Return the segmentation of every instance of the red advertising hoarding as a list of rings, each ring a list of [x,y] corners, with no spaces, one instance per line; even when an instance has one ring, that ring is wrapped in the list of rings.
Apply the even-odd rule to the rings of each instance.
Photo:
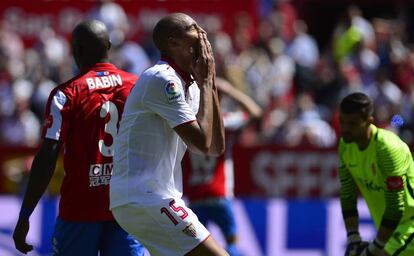
[[[236,146],[234,150],[234,163],[235,193],[236,197],[272,197],[295,198],[323,198],[337,196],[339,191],[339,182],[337,170],[339,160],[335,149],[297,148],[286,148],[274,146],[248,147],[244,147]],[[18,176],[27,172],[36,149],[20,147],[16,148],[8,148],[0,147],[0,193],[16,193],[20,182],[17,180]],[[60,160],[50,189],[55,193],[58,193],[61,180],[63,176],[63,167]]]
[[[235,189],[235,195],[239,197],[249,197],[253,196],[262,197],[312,198],[329,197],[338,195],[340,185],[337,171],[339,160],[335,149],[297,148],[285,148],[274,146],[248,147],[248,148],[239,146],[234,149]]]
[[[247,14],[251,18],[254,23],[257,20],[258,6],[257,0],[159,0],[144,0],[130,1],[114,1],[121,6],[127,14],[130,24],[128,39],[138,39],[144,35],[146,31],[152,31],[152,27],[159,18],[170,12],[184,12],[194,16],[197,21],[202,25],[207,22],[211,22],[214,17],[221,21],[223,30],[231,34],[238,16]],[[97,6],[98,1],[74,0],[70,1],[56,0],[30,1],[31,0],[15,0],[13,1],[0,1],[0,17],[4,23],[11,27],[13,31],[21,35],[25,42],[29,45],[34,42],[43,28],[48,27],[52,28],[60,34],[68,36],[76,24],[81,20],[88,16]]]

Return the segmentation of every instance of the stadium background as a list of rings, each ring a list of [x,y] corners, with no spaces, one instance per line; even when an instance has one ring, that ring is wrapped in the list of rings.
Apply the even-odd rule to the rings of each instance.
[[[43,1],[15,0],[0,2],[0,256],[17,255],[11,237],[20,206],[20,196],[27,180],[28,170],[39,141],[38,137],[43,121],[44,104],[51,89],[77,72],[70,54],[68,38],[72,29],[81,19],[91,17],[104,20],[110,29],[114,46],[110,57],[117,66],[139,73],[154,62],[158,57],[151,40],[151,29],[155,22],[166,13],[177,11],[190,13],[208,31],[216,56],[217,73],[254,98],[265,110],[261,121],[244,129],[234,150],[236,210],[240,233],[239,246],[244,255],[319,256],[340,256],[346,242],[337,196],[338,192],[336,143],[338,136],[337,105],[341,97],[352,91],[364,91],[374,98],[376,105],[376,125],[395,131],[409,144],[413,145],[414,92],[413,1],[371,0],[350,1],[344,0],[169,0],[157,1],[151,0],[97,1]],[[60,162],[58,169],[46,194],[33,215],[29,240],[35,244],[37,250],[30,255],[50,255],[50,238],[56,213],[56,197],[63,174]],[[365,206],[361,201],[362,233],[368,240],[375,232]],[[222,237],[215,226],[210,227],[222,242]]]

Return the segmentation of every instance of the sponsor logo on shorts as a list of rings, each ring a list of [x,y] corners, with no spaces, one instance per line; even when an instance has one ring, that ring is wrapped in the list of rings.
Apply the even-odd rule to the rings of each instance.
[[[185,234],[192,237],[196,237],[197,233],[196,234],[196,230],[193,224],[191,223],[182,230]]]

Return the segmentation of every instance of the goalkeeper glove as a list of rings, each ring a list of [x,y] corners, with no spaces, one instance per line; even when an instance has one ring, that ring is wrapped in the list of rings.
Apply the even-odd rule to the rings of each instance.
[[[347,246],[345,254],[345,256],[358,256],[364,249],[364,248],[368,246],[368,242],[364,242],[362,241],[358,231],[352,231],[347,233]]]

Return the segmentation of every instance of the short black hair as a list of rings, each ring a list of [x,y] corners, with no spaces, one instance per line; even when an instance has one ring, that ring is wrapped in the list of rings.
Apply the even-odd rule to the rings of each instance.
[[[363,119],[368,118],[368,117],[373,115],[373,103],[370,97],[367,95],[363,93],[359,92],[355,92],[355,93],[350,94],[343,98],[340,104],[340,111],[347,114],[358,113],[360,114]]]
[[[106,25],[102,22],[97,20],[86,20],[79,23],[74,29],[72,33],[72,41],[71,41],[73,49],[77,48],[82,49],[81,56],[85,59],[95,60],[97,62],[101,61],[108,57],[108,52],[111,45]]]
[[[181,36],[183,34],[184,30],[181,19],[187,14],[181,13],[172,13],[159,20],[155,26],[153,30],[153,34],[152,35],[155,46],[159,49],[162,54],[166,53],[167,49],[168,42],[168,38],[173,37]]]

